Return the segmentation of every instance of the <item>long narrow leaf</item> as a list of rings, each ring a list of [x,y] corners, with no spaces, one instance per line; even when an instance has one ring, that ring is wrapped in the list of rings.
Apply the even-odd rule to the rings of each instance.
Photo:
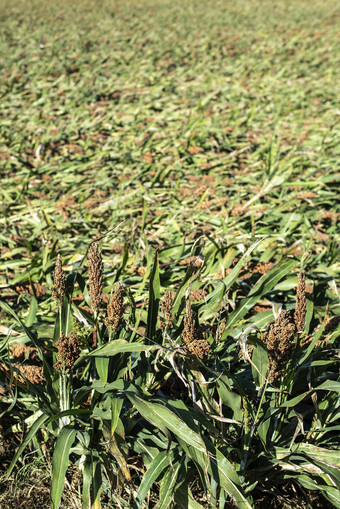
[[[155,350],[159,348],[157,345],[147,345],[140,343],[129,343],[128,341],[121,339],[116,340],[108,343],[98,348],[87,355],[87,356],[92,357],[108,357],[116,355],[120,353],[128,353],[148,351]]]
[[[53,455],[52,470],[51,499],[53,509],[58,509],[60,504],[62,493],[64,487],[66,471],[68,466],[70,449],[74,441],[77,432],[74,428],[64,427],[61,431],[58,437]]]
[[[148,339],[153,339],[155,334],[158,315],[158,311],[160,298],[160,286],[159,263],[159,258],[157,250],[154,257],[153,267],[150,274],[149,293],[148,315],[147,320],[147,331],[146,335]]]
[[[243,318],[246,314],[258,301],[261,297],[273,289],[278,281],[281,279],[296,265],[297,261],[293,259],[284,259],[270,271],[262,277],[252,289],[247,298],[243,299],[237,308],[229,316],[226,325],[226,330],[224,335],[234,327],[237,322]]]
[[[194,431],[175,414],[166,407],[160,404],[141,399],[136,393],[128,391],[126,394],[130,400],[141,414],[150,422],[161,429],[166,428],[173,432],[177,436],[178,436],[187,443],[202,452],[207,452],[203,441],[200,435]]]
[[[49,416],[45,414],[43,414],[34,422],[29,431],[25,437],[23,441],[19,447],[8,469],[6,474],[6,478],[8,478],[12,471],[18,459],[26,447],[36,434],[37,432],[49,418]]]
[[[157,455],[151,463],[148,469],[144,475],[140,486],[138,491],[138,495],[135,502],[135,509],[141,509],[146,496],[151,487],[161,473],[169,464],[169,457],[167,451],[162,451]]]

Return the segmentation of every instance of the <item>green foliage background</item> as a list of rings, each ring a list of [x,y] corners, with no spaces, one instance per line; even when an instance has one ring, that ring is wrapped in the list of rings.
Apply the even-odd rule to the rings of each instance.
[[[0,1],[0,65],[4,79],[0,82],[0,207],[1,391],[1,413],[9,422],[5,435],[19,445],[19,436],[29,436],[17,455],[21,470],[28,464],[22,453],[28,450],[50,471],[63,464],[50,489],[55,505],[61,497],[68,462],[82,467],[82,479],[72,500],[88,507],[98,503],[166,507],[228,507],[236,500],[239,507],[257,506],[266,492],[282,508],[294,495],[285,491],[288,482],[297,488],[301,507],[314,507],[309,494],[318,489],[328,502],[339,508],[337,448],[338,418],[337,378],[338,328],[329,335],[317,326],[339,314],[339,68],[339,5],[330,1],[166,1],[37,1]],[[298,271],[306,270],[308,289],[306,331],[311,339],[278,387],[265,386],[267,355],[257,333],[273,322],[281,305],[293,311]],[[105,304],[97,317],[91,315],[86,268],[86,251],[95,238],[99,239],[104,263],[104,303],[120,280],[125,290],[125,326],[118,336],[109,336],[104,326]],[[84,317],[107,349],[105,357],[84,343],[81,358],[72,376],[64,379],[52,368],[58,335],[77,326],[73,316]],[[202,291],[192,306],[210,344],[209,357],[202,363],[174,352],[181,344],[185,303],[191,289]],[[12,381],[17,367],[9,348],[18,342],[36,346],[48,381],[46,394],[29,383]],[[56,254],[60,252],[68,279],[68,294],[61,310],[50,296]],[[169,287],[176,294],[174,325],[164,329],[160,301]],[[180,372],[189,385],[184,396],[163,397],[165,379],[176,379]],[[238,351],[248,340],[254,349],[253,367]],[[201,255],[205,262],[197,272],[186,258]],[[70,414],[60,416],[60,392]],[[225,328],[219,343],[216,330],[224,318]],[[89,394],[94,394],[90,410],[82,406]],[[102,376],[94,380],[88,367],[93,365]],[[107,458],[114,458],[111,471]]]

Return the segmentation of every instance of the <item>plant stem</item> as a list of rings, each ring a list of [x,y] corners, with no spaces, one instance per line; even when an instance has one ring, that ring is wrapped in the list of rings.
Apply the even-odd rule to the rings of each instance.
[[[68,375],[64,373],[61,374],[60,385],[60,408],[61,412],[68,410],[69,410],[69,400],[67,388],[67,381]],[[69,416],[65,416],[59,419],[59,428],[62,429],[62,428],[70,423],[70,419]]]
[[[240,470],[242,473],[245,469],[246,464],[248,457],[251,444],[258,420],[262,407],[267,387],[268,383],[268,381],[266,381],[264,386],[260,388],[259,392],[258,393],[258,397],[260,397],[260,400],[258,408],[255,417],[254,421],[249,434],[248,436],[247,443],[245,444],[243,457],[240,466]]]

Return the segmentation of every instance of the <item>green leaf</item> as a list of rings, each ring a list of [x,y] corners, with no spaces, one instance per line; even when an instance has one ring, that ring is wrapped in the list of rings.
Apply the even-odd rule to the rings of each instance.
[[[119,418],[123,404],[123,399],[121,398],[112,398],[111,401],[111,416],[112,414],[111,421],[111,434],[113,434],[116,430]]]
[[[65,296],[63,300],[63,301],[60,312],[60,331],[64,333],[66,337],[72,329],[72,302],[69,298]]]
[[[204,304],[201,308],[200,313],[200,321],[205,321],[211,319],[216,313],[220,307],[221,303],[226,291],[226,287],[222,281],[220,281],[214,290],[209,296],[210,297],[209,302]]]
[[[178,479],[183,463],[178,461],[172,463],[170,467],[167,471],[162,477],[160,484],[159,501],[156,506],[156,509],[167,509],[172,506],[172,503],[174,498],[174,494],[177,488],[180,484]]]
[[[207,452],[203,441],[200,435],[195,432],[174,413],[165,406],[142,399],[134,392],[127,391],[126,395],[135,406],[140,413],[150,422],[161,429],[167,428],[187,443],[202,452]]]
[[[239,420],[241,423],[243,419],[242,402],[241,396],[235,392],[233,392],[231,388],[227,376],[222,376],[217,379],[217,389],[223,404],[227,406],[232,409],[234,419]]]
[[[209,455],[204,455],[199,451],[194,451],[188,446],[187,452],[194,461],[199,464],[203,472],[208,472],[218,485],[222,487],[236,503],[240,509],[252,509],[251,505],[248,501],[241,487],[241,482],[235,469],[223,454],[221,451],[217,450],[209,439],[205,438],[204,440]]]
[[[311,394],[314,391],[307,391],[281,404],[280,407],[284,408],[288,408],[293,407],[299,403],[301,401],[307,396]]]
[[[268,356],[266,349],[259,343],[255,345],[253,352],[251,360],[256,367],[252,366],[252,372],[254,381],[257,386],[261,387],[265,384],[266,378],[265,378],[268,368],[269,361]]]
[[[48,423],[54,422],[55,421],[61,419],[66,416],[83,416],[90,415],[90,410],[86,409],[77,408],[73,408],[73,409],[63,411],[59,413],[57,413],[51,417],[49,419]]]
[[[257,241],[251,246],[250,247],[235,266],[229,275],[225,278],[223,282],[225,286],[225,291],[227,291],[233,284],[236,280],[238,275],[243,267],[247,261],[250,255],[256,248],[265,238],[264,236],[264,238]]]
[[[307,349],[307,350],[298,361],[297,366],[299,366],[303,364],[308,358],[313,351],[317,342],[321,337],[323,333],[326,324],[324,321],[321,326],[314,335],[314,337]]]
[[[266,274],[262,276],[249,293],[247,298],[243,299],[240,304],[229,316],[226,325],[226,329],[224,333],[224,336],[237,324],[258,301],[261,297],[273,289],[278,281],[281,279],[296,265],[297,261],[293,259],[283,259]]]
[[[99,347],[86,355],[88,357],[110,357],[122,353],[129,353],[149,351],[159,349],[160,347],[156,345],[147,345],[140,343],[129,343],[128,341],[121,339],[117,339]]]
[[[324,496],[337,508],[340,509],[340,494],[338,489],[323,485],[315,480],[311,476],[305,475],[300,475],[296,478],[300,484],[307,489],[312,490],[317,490],[321,491]]]
[[[32,326],[36,319],[36,316],[38,308],[38,304],[37,300],[35,296],[31,296],[31,300],[30,304],[29,313],[26,319],[25,324],[28,327]]]
[[[324,463],[338,467],[340,467],[340,458],[339,451],[337,451],[320,447],[307,443],[301,443],[298,448],[298,452],[302,452],[312,458]]]
[[[38,431],[49,418],[49,415],[43,414],[33,423],[29,431],[25,437],[23,441],[19,447],[6,473],[6,478],[7,480],[12,471],[18,459],[26,447],[36,434]]]
[[[188,266],[186,273],[177,292],[173,301],[173,316],[177,316],[178,313],[180,309],[182,303],[182,299],[190,283],[192,274],[192,267]]]
[[[104,440],[105,438],[105,443],[111,453],[116,460],[122,473],[127,481],[131,483],[131,477],[127,462],[117,442],[116,435],[114,432],[112,433],[108,424],[104,420],[102,424]]]
[[[90,493],[92,478],[92,463],[91,458],[90,456],[86,456],[86,457],[83,470],[83,479],[82,500],[82,505],[84,509],[88,509],[90,504]]]
[[[54,451],[52,465],[52,478],[51,491],[52,509],[58,509],[61,500],[62,492],[64,487],[66,471],[68,466],[70,449],[74,441],[77,432],[74,428],[66,427],[62,428],[57,440]]]
[[[227,492],[234,500],[238,508],[243,509],[252,509],[251,505],[246,498],[242,489],[240,486],[241,484],[237,474],[235,470],[230,463],[218,449],[216,452],[216,459],[212,460],[215,468],[217,464],[217,467],[219,476],[216,480]]]
[[[6,303],[0,300],[0,308],[2,308],[5,312],[10,314],[15,320],[18,324],[20,324],[25,333],[28,338],[37,349],[38,350],[40,359],[43,359],[43,355],[39,344],[37,341],[35,336],[31,331],[21,320],[11,307]]]
[[[96,357],[95,362],[96,367],[100,380],[104,386],[106,385],[108,378],[108,372],[110,361],[111,360],[107,357]],[[93,352],[90,353],[93,354]]]
[[[202,505],[200,503],[196,502],[191,492],[189,487],[189,483],[185,483],[180,486],[178,490],[176,490],[175,497],[175,501],[177,505],[176,507],[180,508],[181,509],[202,509]]]
[[[123,255],[120,267],[119,267],[115,276],[114,282],[120,281],[119,280],[121,275],[125,268],[128,261],[129,256],[128,255],[128,244],[125,244],[124,247]]]
[[[101,502],[100,498],[102,490],[103,485],[102,480],[101,467],[101,463],[98,459],[93,457],[92,460],[92,485],[93,497],[91,509],[101,509]]]
[[[157,479],[161,473],[169,464],[170,459],[167,451],[162,451],[154,458],[145,474],[143,476],[142,481],[139,488],[137,497],[135,503],[135,509],[141,509],[146,496],[148,492],[153,484]]]
[[[328,380],[324,382],[321,385],[316,388],[316,390],[323,390],[334,391],[338,393],[340,393],[340,382],[333,380]]]
[[[158,250],[155,253],[152,270],[151,270],[149,286],[149,297],[148,310],[147,323],[146,334],[147,338],[152,340],[154,338],[155,334],[158,315],[158,311],[160,299],[160,286],[159,263],[159,259]]]

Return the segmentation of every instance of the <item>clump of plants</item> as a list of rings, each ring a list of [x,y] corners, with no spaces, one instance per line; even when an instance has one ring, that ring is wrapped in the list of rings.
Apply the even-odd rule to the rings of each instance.
[[[7,303],[0,302],[1,308],[12,319],[12,327],[18,334],[1,343],[1,389],[4,396],[1,406],[1,414],[11,418],[6,437],[20,433],[22,439],[7,468],[7,480],[28,451],[43,460],[51,475],[50,495],[53,509],[60,507],[63,490],[70,487],[70,471],[79,472],[72,494],[85,509],[110,502],[114,507],[157,508],[179,507],[248,508],[260,507],[263,500],[284,504],[289,486],[297,494],[301,507],[312,507],[315,494],[337,507],[339,482],[338,435],[339,384],[335,358],[339,329],[338,322],[327,315],[320,321],[311,294],[306,291],[307,272],[298,271],[295,277],[297,292],[273,311],[257,314],[251,310],[263,297],[271,295],[298,263],[294,258],[285,258],[269,267],[244,294],[230,305],[233,289],[242,288],[241,274],[255,246],[251,247],[235,264],[230,273],[212,283],[204,281],[204,259],[193,257],[181,279],[175,285],[163,274],[157,250],[148,264],[148,289],[141,306],[136,303],[138,289],[130,287],[128,277],[112,284],[105,294],[107,283],[99,242],[92,242],[87,252],[87,267],[80,264],[75,272],[65,273],[60,255],[56,257],[51,290],[54,301],[54,321],[47,335],[33,319],[28,326]],[[80,291],[84,300],[75,299]]]

